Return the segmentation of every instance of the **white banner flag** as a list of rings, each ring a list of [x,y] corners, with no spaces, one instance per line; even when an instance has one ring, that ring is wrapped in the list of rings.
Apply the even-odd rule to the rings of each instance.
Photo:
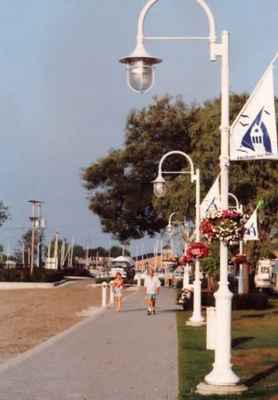
[[[274,87],[273,76],[273,63],[276,57],[268,68],[244,106],[231,127],[230,134],[230,160],[273,159],[278,159],[277,148],[277,135],[275,109]]]
[[[257,217],[257,207],[255,210],[247,222],[246,221],[245,228],[244,241],[252,241],[259,240],[258,228]]]
[[[220,209],[220,183],[219,175],[211,187],[209,191],[203,200],[200,206],[200,210],[201,218],[202,219],[206,218],[208,212],[212,210],[216,210]]]

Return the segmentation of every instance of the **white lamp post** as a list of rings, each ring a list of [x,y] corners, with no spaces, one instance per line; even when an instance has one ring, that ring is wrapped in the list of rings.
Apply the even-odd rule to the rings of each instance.
[[[240,264],[239,268],[238,285],[238,294],[243,294],[244,290],[243,285],[243,264]],[[238,199],[234,194],[230,193],[228,195],[235,200],[236,205],[236,209],[242,213],[243,213],[243,208],[242,204],[240,204]],[[242,256],[244,249],[244,242],[242,238],[239,243],[239,252]]]
[[[128,66],[128,82],[131,87],[138,92],[144,92],[152,87],[154,79],[154,65],[160,63],[160,59],[151,56],[145,51],[144,44],[144,40],[208,40],[210,47],[210,57],[211,61],[215,61],[219,57],[221,61],[221,152],[220,156],[221,184],[221,209],[228,209],[229,163],[229,131],[230,127],[229,108],[229,35],[227,31],[223,31],[221,43],[217,43],[214,15],[204,0],[196,0],[196,2],[205,12],[208,18],[209,28],[209,37],[146,37],[144,34],[144,21],[148,11],[160,0],[149,0],[143,8],[138,20],[137,45],[135,50],[131,55],[120,60],[120,61]],[[216,387],[215,392],[219,393],[219,387],[223,386],[223,391],[228,393],[237,392],[244,388],[235,387],[239,381],[239,377],[233,372],[231,362],[231,306],[232,294],[228,287],[228,246],[224,241],[220,241],[220,274],[219,289],[215,295],[216,303],[216,337],[215,360],[212,371],[205,377],[205,381],[211,386],[209,389],[212,394],[214,384]],[[199,392],[205,393],[206,389],[204,384],[200,384],[198,388]],[[161,176],[159,176],[160,191],[161,189]]]
[[[168,224],[166,228],[167,232],[170,234],[171,234],[173,229],[172,220],[173,216],[177,213],[176,212],[172,212],[174,213],[171,213],[168,220]],[[157,197],[159,197],[158,195]]]
[[[167,189],[167,185],[165,180],[163,177],[164,174],[190,174],[191,178],[191,183],[196,182],[196,198],[195,202],[196,212],[196,220],[195,224],[196,234],[196,240],[200,242],[200,173],[198,168],[194,173],[194,165],[192,159],[185,153],[181,151],[170,151],[164,155],[161,159],[159,163],[158,173],[158,177],[153,181],[154,189],[154,193],[157,197],[161,197],[165,196]],[[195,264],[194,287],[194,293],[193,314],[188,323],[193,326],[200,326],[204,324],[204,320],[201,314],[201,291],[200,268],[200,263],[198,259],[196,259]],[[163,163],[165,159],[173,155],[179,155],[184,157],[189,162],[190,166],[190,170],[186,171],[185,170],[177,171],[163,171],[162,169]]]

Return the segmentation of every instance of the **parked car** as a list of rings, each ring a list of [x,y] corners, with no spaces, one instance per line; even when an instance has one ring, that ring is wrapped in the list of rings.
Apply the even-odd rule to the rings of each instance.
[[[113,278],[115,278],[117,273],[119,272],[123,278],[126,278],[127,277],[127,273],[125,269],[126,268],[124,268],[120,266],[114,266],[116,267],[112,267],[110,271],[110,276]]]

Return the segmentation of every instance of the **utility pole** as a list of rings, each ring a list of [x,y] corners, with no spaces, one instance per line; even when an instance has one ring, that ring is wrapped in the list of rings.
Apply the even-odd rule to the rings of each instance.
[[[24,270],[25,267],[25,245],[23,241],[22,252],[22,266]]]
[[[58,236],[59,236],[58,232],[55,232],[55,236],[54,249],[54,255],[55,265],[56,269],[59,269],[58,251]]]
[[[38,251],[37,262],[39,267],[43,266],[42,265],[42,244],[43,234],[43,230],[45,227],[45,220],[46,219],[42,218],[41,208],[42,202],[38,202],[37,206],[38,214],[37,213],[38,218],[37,223],[38,241]]]
[[[38,229],[40,226],[41,222],[41,218],[40,213],[42,201],[36,200],[29,200],[28,202],[32,204],[32,215],[30,219],[32,223],[32,228],[31,257],[31,261],[30,272],[32,276],[34,268],[35,252],[35,247],[36,239],[38,239],[37,234]]]

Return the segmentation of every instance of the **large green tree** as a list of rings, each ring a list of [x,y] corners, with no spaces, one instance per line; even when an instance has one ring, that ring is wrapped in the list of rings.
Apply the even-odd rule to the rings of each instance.
[[[152,180],[157,176],[158,163],[162,155],[171,150],[182,150],[191,156],[196,167],[201,169],[202,197],[206,193],[219,171],[220,137],[220,99],[208,101],[201,105],[188,105],[179,98],[174,99],[166,96],[161,98],[155,98],[149,106],[139,110],[132,110],[127,119],[124,146],[120,149],[114,150],[85,169],[82,176],[84,184],[88,191],[89,209],[99,217],[104,231],[112,234],[121,241],[140,238],[147,234],[152,236],[166,226],[169,213],[177,210],[180,218],[185,215],[189,218],[194,216],[195,188],[190,182],[189,176],[170,177],[168,194],[163,200],[156,200],[153,196]],[[258,161],[232,162],[230,168],[230,191],[237,195],[247,210],[251,212],[258,199],[264,199],[265,207],[260,213],[261,229],[263,240],[266,240],[278,225],[277,213],[278,199],[278,169],[275,161],[258,160]],[[247,95],[233,95],[231,97],[231,121],[234,119],[247,99]],[[164,169],[178,170],[187,167],[182,157],[170,157],[164,165]]]

